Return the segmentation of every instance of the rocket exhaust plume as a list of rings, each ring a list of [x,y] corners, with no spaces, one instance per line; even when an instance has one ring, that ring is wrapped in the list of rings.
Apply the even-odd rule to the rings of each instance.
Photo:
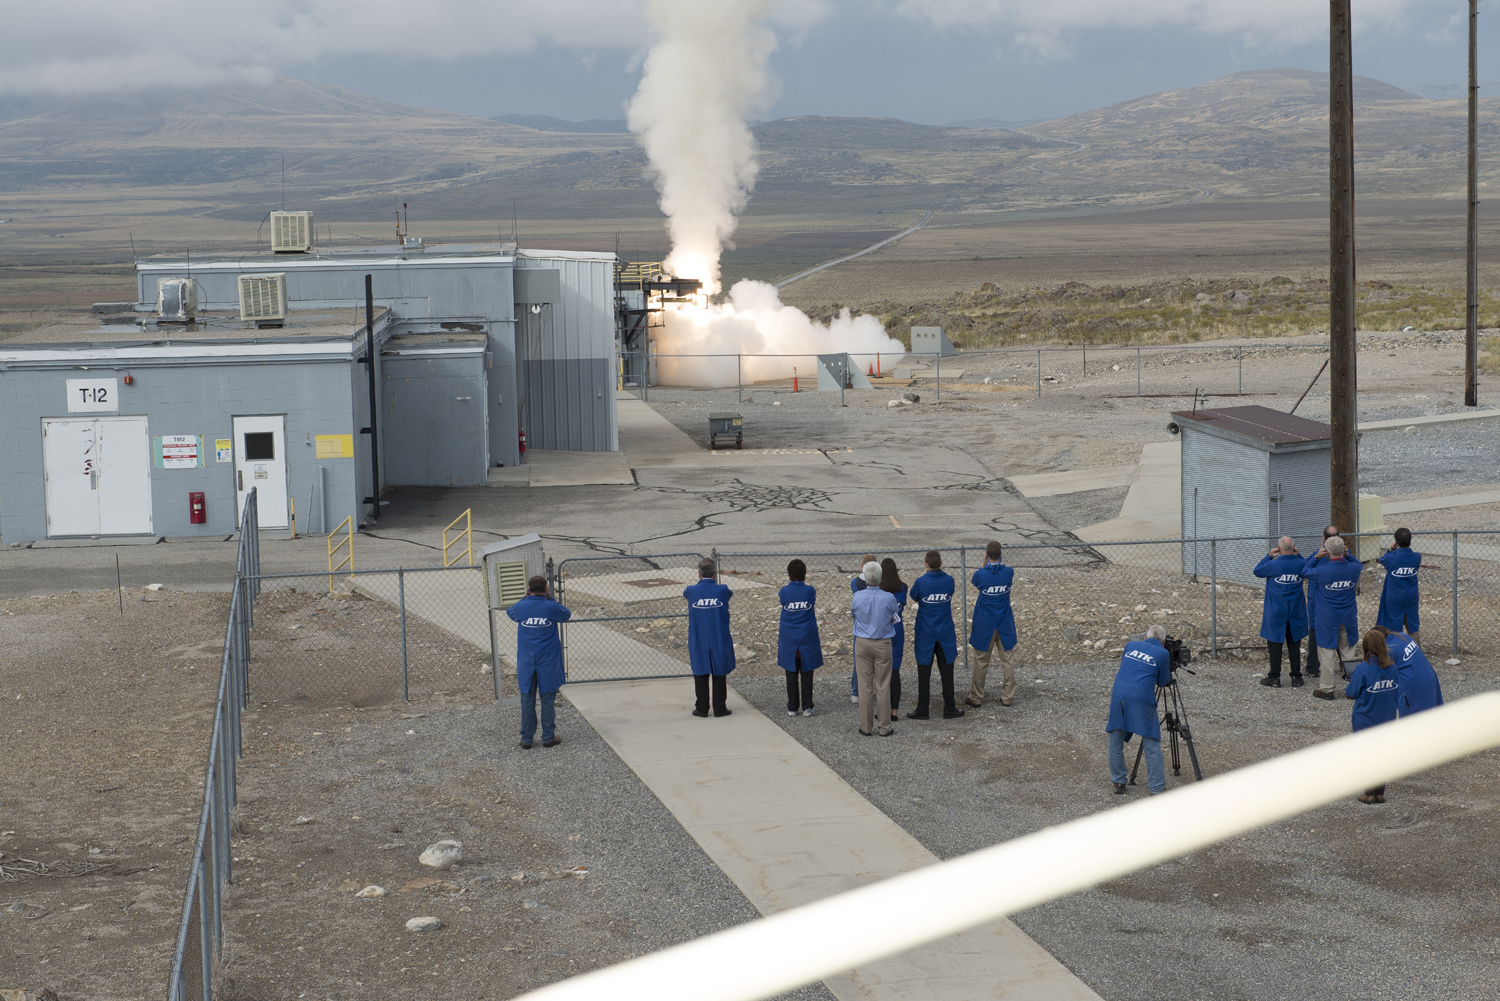
[[[738,214],[747,203],[758,170],[755,141],[745,118],[769,103],[775,83],[766,67],[777,41],[766,20],[773,6],[770,0],[646,0],[647,17],[660,36],[645,59],[641,82],[628,110],[628,125],[639,138],[650,161],[673,247],[663,267],[676,277],[701,279],[706,295],[720,292],[720,254],[733,237]],[[810,372],[814,354],[846,351],[899,357],[905,350],[873,316],[850,317],[847,309],[827,327],[780,301],[775,287],[747,280],[736,283],[724,305],[668,310],[658,344],[658,354],[807,354],[803,359],[745,359],[742,374],[718,359],[661,358],[658,370],[663,383],[710,386],[734,385],[740,373],[748,381],[787,378],[798,361]]]

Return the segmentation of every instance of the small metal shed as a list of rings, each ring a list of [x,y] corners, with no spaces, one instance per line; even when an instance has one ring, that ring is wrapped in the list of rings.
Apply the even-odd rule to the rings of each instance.
[[[1215,570],[1218,578],[1258,586],[1253,569],[1275,539],[1289,534],[1306,554],[1330,519],[1330,464],[1331,430],[1327,424],[1258,405],[1173,412],[1169,431],[1181,434],[1181,522],[1183,539],[1254,537],[1248,541],[1183,545],[1183,572],[1205,577]]]

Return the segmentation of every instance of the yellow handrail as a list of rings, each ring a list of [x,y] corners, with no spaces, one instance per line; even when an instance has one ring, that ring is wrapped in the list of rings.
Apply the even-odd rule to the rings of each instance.
[[[472,540],[472,524],[471,509],[467,509],[443,529],[443,555],[445,567],[454,565],[460,557],[467,555],[469,566],[474,566]],[[461,541],[465,542],[465,549],[456,554],[450,559],[449,550]],[[448,533],[461,521],[465,522],[465,528],[456,531],[453,541],[449,542]]]
[[[327,544],[329,571],[329,591],[332,592],[334,585],[333,574],[347,565],[349,570],[349,576],[354,576],[355,567],[352,542],[354,531],[353,519],[351,514],[343,520],[327,538]],[[334,562],[334,554],[347,545],[347,553],[336,566]],[[345,530],[347,525],[347,535],[335,545],[333,539]]]

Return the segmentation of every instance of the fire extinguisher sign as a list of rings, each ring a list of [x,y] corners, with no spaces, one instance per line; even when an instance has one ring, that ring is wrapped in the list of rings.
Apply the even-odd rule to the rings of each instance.
[[[183,435],[164,435],[153,438],[153,450],[156,469],[169,469],[196,468],[204,466],[203,436]]]

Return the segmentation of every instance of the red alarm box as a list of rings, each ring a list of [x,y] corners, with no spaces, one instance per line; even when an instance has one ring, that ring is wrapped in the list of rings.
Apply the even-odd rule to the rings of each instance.
[[[190,524],[206,524],[205,492],[190,492]]]

